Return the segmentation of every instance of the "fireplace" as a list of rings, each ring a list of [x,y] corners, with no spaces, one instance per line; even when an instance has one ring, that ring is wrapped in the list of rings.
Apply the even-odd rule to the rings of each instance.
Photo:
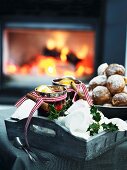
[[[15,95],[15,92],[17,97],[21,96],[30,90],[42,84],[51,84],[53,79],[58,77],[69,76],[75,77],[86,83],[94,76],[97,64],[99,64],[97,56],[97,25],[97,21],[89,19],[90,20],[81,19],[77,21],[73,19],[65,20],[53,20],[46,22],[42,20],[33,22],[35,20],[29,20],[28,22],[24,19],[20,21],[15,19],[13,20],[7,20],[2,23],[1,40],[2,44],[1,49],[1,63],[2,67],[1,72],[1,93],[7,94]]]

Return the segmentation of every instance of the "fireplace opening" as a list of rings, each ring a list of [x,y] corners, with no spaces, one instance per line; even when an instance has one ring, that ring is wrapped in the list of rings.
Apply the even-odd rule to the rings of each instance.
[[[3,34],[3,58],[2,62],[3,68],[3,73],[6,86],[15,86],[20,87],[37,86],[41,84],[51,84],[51,80],[55,78],[66,76],[72,76],[77,78],[83,81],[87,81],[94,73],[95,55],[95,45],[96,33],[95,29],[91,26],[85,25],[72,25],[74,24],[68,25],[66,23],[66,27],[59,24],[55,26],[50,24],[50,25],[45,27],[45,25],[41,26],[41,28],[31,26],[27,23],[27,27],[24,27],[25,24],[19,25],[10,24],[4,29]]]
[[[13,104],[21,97],[38,86],[44,84],[51,85],[53,79],[58,78],[65,76],[71,76],[76,78],[86,83],[95,75],[96,68],[100,59],[99,59],[97,54],[98,40],[99,35],[98,30],[98,23],[96,19],[87,20],[83,19],[78,20],[74,19],[63,19],[58,18],[53,20],[47,18],[46,21],[42,19],[27,18],[26,21],[24,18],[20,18],[19,23],[17,18],[10,18],[10,20],[5,20],[1,23],[0,38],[1,44],[0,51],[1,55],[0,60],[1,67],[0,82],[1,80],[0,89],[1,94],[0,98],[0,102],[4,104]]]

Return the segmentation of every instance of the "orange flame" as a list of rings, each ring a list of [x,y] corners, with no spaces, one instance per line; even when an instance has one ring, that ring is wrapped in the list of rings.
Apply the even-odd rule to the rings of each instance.
[[[49,50],[58,49],[60,50],[60,55],[58,59],[58,55],[56,58],[51,56],[36,55],[36,59],[27,64],[25,64],[22,66],[17,66],[13,64],[8,64],[6,68],[6,73],[9,74],[28,74],[41,75],[45,75],[45,74],[53,77],[67,76],[71,76],[76,77],[78,78],[83,76],[92,74],[94,70],[93,69],[93,64],[92,66],[93,60],[93,55],[89,56],[88,51],[89,53],[89,49],[88,46],[85,45],[81,47],[81,50],[79,50],[76,52],[75,52],[73,57],[78,57],[76,58],[81,60],[75,64],[70,62],[67,57],[71,52],[68,47],[64,46],[65,42],[62,42],[60,37],[62,36],[60,34],[59,37],[56,37],[56,42],[55,39],[48,39],[46,46]]]
[[[43,71],[44,73],[50,76],[55,76],[56,74],[56,64],[55,59],[51,58],[53,57],[43,58],[42,56],[42,59],[38,62],[38,66],[39,72]]]
[[[70,50],[66,47],[65,47],[61,50],[61,54],[60,57],[61,61],[65,62],[67,59],[67,55],[69,51]]]
[[[55,41],[53,39],[49,39],[47,42],[47,47],[49,50],[53,50],[55,47]]]
[[[13,74],[17,72],[18,72],[18,70],[17,66],[13,64],[9,64],[8,66],[7,64],[6,71],[8,74]]]

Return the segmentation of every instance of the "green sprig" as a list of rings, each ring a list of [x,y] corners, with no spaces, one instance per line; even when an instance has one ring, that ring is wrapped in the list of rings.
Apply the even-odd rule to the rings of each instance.
[[[88,131],[90,131],[90,136],[92,136],[96,134],[98,134],[98,132],[100,128],[100,127],[99,123],[92,123],[87,130]]]
[[[112,124],[111,122],[107,124],[104,123],[100,126],[102,126],[104,130],[113,131],[111,132],[118,130],[118,126],[116,124]]]
[[[107,124],[105,123],[99,124],[99,122],[101,119],[101,117],[100,112],[99,112],[97,107],[93,105],[92,107],[91,105],[90,113],[92,114],[93,118],[93,120],[96,122],[92,123],[88,128],[87,131],[90,131],[90,135],[92,136],[96,134],[98,134],[100,127],[104,128],[103,129],[103,130],[108,131],[113,131],[111,132],[118,130],[118,126],[115,124],[111,123],[111,122]]]
[[[66,105],[63,105],[63,108],[59,111],[56,110],[54,105],[53,104],[49,104],[49,114],[48,118],[51,120],[57,119],[59,116],[63,116],[65,111],[67,111],[68,108],[72,105],[72,101],[71,100],[67,100],[69,101],[66,101]]]
[[[98,111],[97,107],[93,105],[94,106],[91,106],[90,112],[93,116],[93,120],[96,120],[94,121],[99,122],[101,120],[101,116],[99,112]]]
[[[49,104],[49,108],[50,112],[48,113],[50,113],[48,117],[50,120],[53,120],[58,118],[60,114],[55,108],[55,106],[51,104]]]

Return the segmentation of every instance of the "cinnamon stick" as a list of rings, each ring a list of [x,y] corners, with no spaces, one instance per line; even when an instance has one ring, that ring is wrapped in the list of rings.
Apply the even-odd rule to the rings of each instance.
[[[48,103],[45,102],[44,101],[40,107],[41,108],[45,110],[45,111],[49,111],[49,107]],[[27,92],[26,97],[36,102],[36,100],[37,98],[30,93],[28,93]]]
[[[71,87],[76,91],[80,99],[85,99],[85,96],[78,90],[74,81],[71,82]]]

